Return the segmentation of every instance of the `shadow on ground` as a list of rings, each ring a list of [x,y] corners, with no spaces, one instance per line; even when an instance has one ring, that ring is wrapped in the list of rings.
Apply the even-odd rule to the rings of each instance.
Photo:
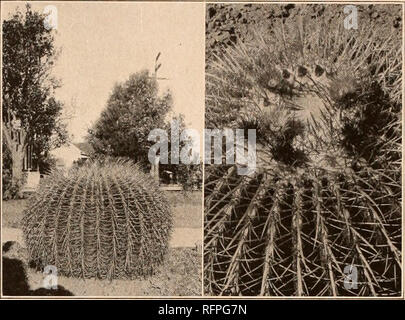
[[[3,295],[8,296],[73,296],[73,294],[62,286],[58,286],[57,289],[53,289],[39,288],[35,290],[31,290],[28,282],[27,271],[27,265],[23,262],[25,254],[25,251],[17,242],[9,241],[4,244],[2,249],[3,251],[2,267],[3,277]]]

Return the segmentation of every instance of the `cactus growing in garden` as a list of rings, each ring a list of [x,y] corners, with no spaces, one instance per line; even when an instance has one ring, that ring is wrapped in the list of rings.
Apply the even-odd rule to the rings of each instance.
[[[360,24],[358,30],[345,30],[343,21],[326,14],[314,19],[304,11],[309,6],[303,5],[295,23],[275,23],[271,30],[257,31],[249,41],[239,42],[208,63],[206,83],[206,125],[210,128],[234,128],[257,129],[257,168],[254,174],[247,176],[237,175],[236,165],[205,165],[205,241],[204,250],[205,290],[210,295],[386,296],[401,295],[401,134],[402,72],[401,33],[392,33],[390,29],[377,24],[371,25]]]
[[[127,161],[119,161],[108,160],[103,162],[94,162],[71,170],[66,174],[56,170],[41,182],[39,190],[33,196],[30,207],[25,211],[23,221],[23,230],[31,261],[41,268],[50,265],[56,266],[59,275],[87,278],[94,277],[104,279],[129,278],[151,275],[162,262],[168,250],[168,243],[172,226],[172,216],[168,202],[150,177],[139,170],[137,166]]]

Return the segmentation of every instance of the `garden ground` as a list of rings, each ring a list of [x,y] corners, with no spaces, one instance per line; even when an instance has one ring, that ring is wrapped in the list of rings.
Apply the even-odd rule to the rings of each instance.
[[[145,279],[130,280],[117,280],[77,279],[58,276],[58,284],[76,296],[197,296],[201,295],[201,249],[202,211],[201,192],[184,193],[180,192],[167,192],[167,196],[173,208],[174,220],[174,232],[168,256],[165,262],[153,276]],[[21,221],[24,209],[27,204],[27,199],[6,201],[2,202],[2,214],[3,242],[7,241],[10,236],[5,233],[16,232],[17,234],[11,235],[16,241],[21,242]],[[42,286],[43,274],[26,267],[26,279],[29,289],[26,295],[53,295],[51,292],[37,290]],[[3,279],[11,276],[7,274],[7,269],[3,264]],[[19,260],[7,260],[8,263],[15,263]],[[10,271],[15,273],[16,267],[12,267]],[[8,295],[13,295],[12,291]],[[21,264],[25,265],[27,261]],[[6,291],[2,293],[7,295]]]

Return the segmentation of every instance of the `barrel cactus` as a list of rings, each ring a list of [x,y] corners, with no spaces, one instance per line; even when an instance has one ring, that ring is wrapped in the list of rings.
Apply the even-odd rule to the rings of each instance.
[[[329,296],[393,296],[401,294],[401,122],[402,78],[401,35],[379,24],[360,24],[358,29],[346,30],[342,21],[326,13],[315,19],[305,12],[308,6],[303,5],[294,23],[275,23],[271,30],[256,31],[248,42],[239,42],[208,63],[206,83],[206,127],[257,129],[257,170],[249,176],[238,175],[237,165],[205,165],[205,290],[209,295]],[[340,5],[335,11],[344,12]]]
[[[168,243],[172,227],[172,216],[168,202],[151,178],[139,170],[137,166],[127,161],[109,161],[95,162],[70,170],[67,174],[56,170],[44,179],[38,191],[31,200],[31,204],[24,214],[23,223],[23,230],[31,261],[40,268],[50,265],[57,267],[58,274],[74,277],[107,279],[128,278],[151,275],[162,262],[168,250]]]

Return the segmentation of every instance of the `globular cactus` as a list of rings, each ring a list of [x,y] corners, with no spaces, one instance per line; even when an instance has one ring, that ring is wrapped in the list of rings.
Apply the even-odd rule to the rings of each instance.
[[[342,20],[335,21],[332,13],[344,11],[342,6],[327,6],[324,16],[314,19],[305,13],[308,6],[303,5],[295,23],[274,23],[271,30],[258,31],[248,43],[239,43],[209,62],[206,85],[206,127],[257,129],[257,168],[254,175],[238,176],[236,165],[205,165],[205,226],[204,261],[206,294],[214,295],[327,296],[393,296],[401,294],[401,224],[401,135],[402,66],[401,35],[377,24],[360,24],[358,30],[345,30]]]
[[[379,177],[372,175],[358,176],[354,173],[334,173],[319,169],[299,169],[289,174],[279,169],[263,170],[252,177],[239,176],[233,165],[227,170],[212,170],[206,180],[205,264],[207,293],[216,295],[331,296],[353,296],[398,295],[401,290],[401,219],[400,188],[392,187],[386,191],[380,189]],[[355,274],[353,280],[357,283],[353,285],[349,274]]]
[[[41,182],[39,190],[31,199],[29,208],[25,211],[23,221],[23,230],[31,261],[41,268],[50,265],[57,267],[58,274],[66,276],[88,278],[94,277],[104,279],[129,278],[151,275],[162,262],[168,250],[168,244],[172,227],[172,215],[168,202],[151,177],[141,172],[136,165],[126,161],[109,161],[95,162],[71,170],[66,174],[56,170]]]

